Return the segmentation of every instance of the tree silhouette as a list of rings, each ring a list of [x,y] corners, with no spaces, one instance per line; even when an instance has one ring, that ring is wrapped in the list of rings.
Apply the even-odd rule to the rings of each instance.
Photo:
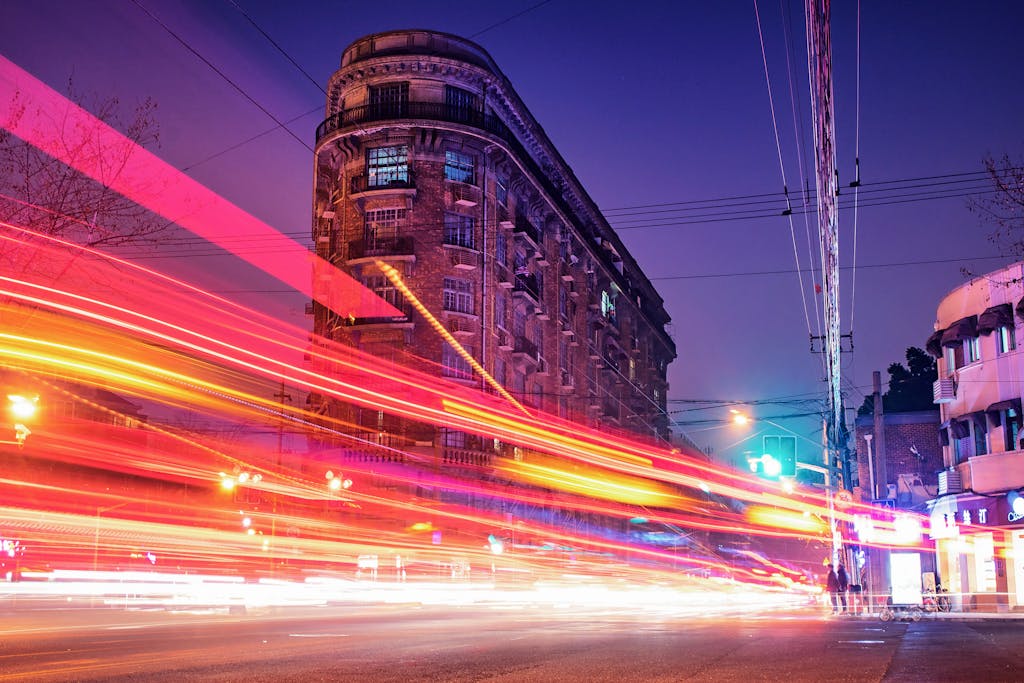
[[[73,155],[102,154],[107,174],[106,183],[95,180],[59,161],[10,133],[7,128],[0,126],[0,221],[92,247],[150,244],[169,227],[167,222],[109,187],[108,183],[121,172],[131,155],[141,147],[158,145],[159,127],[155,116],[156,104],[150,99],[144,100],[131,111],[126,110],[116,97],[87,97],[75,91],[73,81],[69,79],[67,85],[68,106],[78,105],[87,110],[97,119],[95,144],[91,143],[88,132],[83,143],[70,150]],[[50,121],[60,142],[65,140],[68,125],[58,112],[36,112],[16,92],[5,113],[12,123],[25,116],[37,116]],[[133,143],[116,148],[100,148],[99,132],[103,124],[114,127]]]
[[[883,408],[886,413],[915,411],[934,410],[933,395],[933,384],[937,377],[937,368],[935,360],[923,350],[917,347],[909,347],[906,351],[906,367],[901,363],[892,363],[888,368],[889,378],[888,389],[883,395]],[[858,410],[858,415],[871,415],[874,409],[873,396],[868,395]]]

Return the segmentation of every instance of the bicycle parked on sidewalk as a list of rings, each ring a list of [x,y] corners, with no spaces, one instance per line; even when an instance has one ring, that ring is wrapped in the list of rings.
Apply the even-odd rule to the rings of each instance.
[[[949,612],[951,608],[951,603],[948,591],[940,586],[936,586],[936,592],[927,591],[923,594],[922,601],[922,607],[927,612]]]
[[[920,621],[924,613],[924,609],[922,605],[910,604],[894,604],[891,596],[879,596],[879,617],[881,621],[888,622],[898,618],[902,620],[908,620],[916,622]]]

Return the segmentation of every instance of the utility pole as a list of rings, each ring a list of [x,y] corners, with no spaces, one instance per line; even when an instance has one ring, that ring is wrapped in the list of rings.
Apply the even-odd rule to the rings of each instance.
[[[277,464],[279,468],[282,464],[283,442],[283,435],[285,420],[284,411],[285,401],[292,403],[292,397],[285,390],[285,384],[282,378],[279,392],[272,396],[280,401],[281,407],[279,415],[277,454]]]
[[[281,405],[279,416],[277,454],[277,466],[280,470],[282,464],[283,442],[283,435],[285,419],[284,406],[285,402],[292,402],[292,397],[285,390],[285,386],[284,379],[282,378],[279,392],[272,396],[279,400]],[[271,546],[269,550],[271,559],[271,575],[274,576],[277,561],[274,555],[276,552],[276,525],[278,494],[274,492],[271,493],[272,499],[271,532]]]
[[[831,60],[830,23],[830,0],[806,0],[806,27],[815,151],[817,206],[823,280],[823,303],[825,327],[824,355],[828,387],[826,428],[827,444],[826,466],[830,469],[835,465],[835,455],[846,453],[842,443],[845,436],[844,422],[845,418],[841,393],[840,353],[841,349],[839,290],[838,185],[838,172],[836,167],[834,105]],[[844,476],[843,487],[849,488],[848,467],[844,456],[842,469]]]

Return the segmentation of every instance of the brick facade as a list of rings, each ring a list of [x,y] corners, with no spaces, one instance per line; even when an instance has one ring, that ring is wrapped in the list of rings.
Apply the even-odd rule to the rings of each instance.
[[[378,259],[397,269],[410,290],[472,356],[522,403],[583,423],[668,438],[666,368],[676,355],[663,302],[493,61],[479,46],[454,36],[422,31],[402,31],[363,37],[344,51],[341,68],[330,79],[327,118],[317,130],[313,238],[318,252],[407,314],[398,319],[344,320],[319,303],[313,306],[315,333],[464,384],[485,386],[480,378],[460,370],[441,335],[382,280]],[[380,415],[323,401],[318,407],[323,413],[381,432]],[[390,149],[402,160],[386,184],[373,179],[369,158]],[[380,241],[370,218],[381,211],[400,217],[387,227],[388,241]],[[471,169],[464,177],[445,169],[453,154],[470,161]],[[472,222],[472,230],[453,239],[445,224],[456,219]],[[403,437],[409,426],[388,424]],[[445,282],[455,285],[446,297]]]
[[[866,435],[873,435],[872,448],[878,498],[887,498],[886,484],[896,485],[897,489],[897,506],[905,507],[922,502],[934,494],[937,484],[937,472],[943,468],[943,455],[939,437],[939,415],[938,410],[884,414],[885,465],[886,475],[885,482],[880,477],[881,466],[878,460],[878,445],[879,437],[874,431],[873,416],[857,417],[855,430],[857,465],[859,485],[855,491],[863,501],[875,498],[870,491],[870,474]],[[920,479],[920,487],[913,483]],[[910,449],[916,449],[917,455]]]

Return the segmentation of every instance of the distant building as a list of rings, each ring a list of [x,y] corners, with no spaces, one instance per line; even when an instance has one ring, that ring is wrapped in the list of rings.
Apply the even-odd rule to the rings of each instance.
[[[973,280],[951,291],[939,304],[934,332],[928,341],[927,350],[938,358],[939,377],[934,386],[934,398],[941,411],[940,439],[943,449],[945,469],[939,472],[937,497],[930,502],[932,535],[936,542],[938,568],[944,584],[955,594],[964,593],[963,608],[1024,609],[1024,501],[1014,504],[1024,486],[1024,445],[1021,441],[1021,398],[1024,385],[1024,366],[1017,320],[1024,319],[1024,263],[1017,263]]]
[[[624,430],[668,440],[666,369],[677,353],[666,327],[669,320],[661,298],[493,60],[480,46],[454,35],[418,30],[377,33],[357,40],[342,53],[341,67],[328,82],[327,117],[316,130],[313,238],[317,254],[339,266],[402,312],[402,317],[385,319],[342,319],[320,303],[313,304],[314,333],[459,383],[484,386],[465,360],[421,316],[375,264],[378,259],[397,269],[412,292],[476,360],[521,403],[586,425]],[[376,443],[410,449],[430,443],[448,460],[487,465],[498,445],[463,433],[408,424],[390,416],[312,395],[313,409],[363,429]],[[329,292],[317,290],[317,301],[329,301]]]

